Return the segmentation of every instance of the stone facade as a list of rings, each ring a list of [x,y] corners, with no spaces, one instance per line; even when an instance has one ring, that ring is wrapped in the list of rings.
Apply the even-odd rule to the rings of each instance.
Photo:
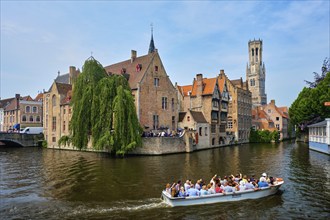
[[[44,104],[43,102],[44,110],[44,135],[49,147],[56,147],[60,138],[65,135],[69,135],[69,124],[71,117],[71,108],[70,103],[73,83],[76,78],[79,74],[81,70],[77,70],[72,65],[69,69],[69,73],[62,75],[59,74],[53,83],[48,91],[44,93]]]
[[[220,72],[220,77],[225,79],[227,83],[230,96],[229,106],[228,111],[228,118],[227,129],[228,135],[234,134],[234,139],[231,139],[231,144],[236,142],[241,143],[248,143],[249,141],[250,129],[252,125],[252,117],[251,113],[252,107],[252,98],[251,100],[252,95],[248,88],[248,82],[243,82],[242,78],[237,80],[230,80],[226,75],[222,69]]]
[[[15,126],[19,124],[21,129],[27,127],[42,127],[42,113],[43,115],[42,101],[33,99],[29,96],[21,97],[20,94],[16,94],[14,98],[0,100],[1,118],[1,131],[10,131],[15,129]]]
[[[156,49],[145,55],[137,58],[137,51],[131,51],[131,59],[105,67],[108,74],[125,74],[128,78],[129,83],[134,97],[137,114],[141,125],[145,131],[150,131],[157,132],[165,129],[174,131],[177,129],[178,115],[178,98],[176,90],[169,78],[167,74],[157,50]]]
[[[229,95],[226,82],[218,77],[212,78],[203,78],[203,74],[197,74],[194,80],[192,85],[184,86],[177,86],[179,96],[178,100],[180,100],[180,105],[179,109],[185,112],[192,111],[197,112],[201,112],[209,125],[209,140],[210,146],[218,146],[225,145],[229,143],[226,135],[226,130],[228,107]],[[202,131],[201,133],[206,133]]]
[[[247,64],[246,71],[246,78],[249,84],[249,89],[252,93],[252,102],[253,106],[258,106],[267,104],[267,96],[265,92],[265,83],[266,73],[265,66],[262,59],[263,48],[263,44],[262,40],[258,40],[248,41],[249,63]]]

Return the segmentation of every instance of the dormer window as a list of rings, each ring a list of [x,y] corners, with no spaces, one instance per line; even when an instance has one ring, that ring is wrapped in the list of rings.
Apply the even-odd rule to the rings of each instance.
[[[139,72],[142,70],[142,64],[137,64],[136,67],[136,71]]]

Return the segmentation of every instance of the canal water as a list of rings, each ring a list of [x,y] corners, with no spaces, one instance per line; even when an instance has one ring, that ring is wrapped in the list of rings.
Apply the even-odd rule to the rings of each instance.
[[[184,154],[180,154],[161,156],[149,156],[129,157],[124,159],[111,157],[107,155],[87,152],[64,151],[38,148],[0,148],[0,219],[7,219],[155,219],[326,219],[330,218],[330,156],[309,150],[307,145],[302,143],[285,142],[278,144],[255,144],[227,147]],[[254,174],[259,177],[264,171],[270,175],[283,178],[285,182],[279,194],[256,200],[187,207],[180,207],[172,208],[163,203],[160,199],[161,192],[167,182],[190,179],[195,180],[201,178],[207,181],[215,174],[222,176],[239,172],[249,175]]]

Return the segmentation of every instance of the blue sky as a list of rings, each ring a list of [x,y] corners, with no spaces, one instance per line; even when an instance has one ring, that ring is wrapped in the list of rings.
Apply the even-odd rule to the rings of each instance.
[[[201,73],[206,77],[215,77],[222,68],[230,79],[246,78],[246,66],[248,59],[248,41],[254,39],[263,39],[263,58],[266,68],[266,91],[269,101],[275,98],[277,106],[290,106],[305,85],[304,80],[313,80],[313,72],[320,72],[323,61],[326,57],[330,57],[330,1],[203,1],[53,1],[1,1],[1,71],[0,94],[1,99],[12,97],[16,94],[36,96],[39,91],[48,90],[58,73],[64,74],[69,71],[69,66],[75,66],[81,69],[84,62],[91,54],[104,66],[129,59],[131,49],[137,50],[138,56],[147,54],[150,40],[150,24],[153,23],[155,45],[161,57],[166,70],[173,84],[176,82],[180,85],[191,84],[196,74]]]

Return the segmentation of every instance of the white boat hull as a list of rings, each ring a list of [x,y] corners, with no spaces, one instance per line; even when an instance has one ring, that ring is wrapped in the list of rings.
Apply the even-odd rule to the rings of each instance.
[[[275,194],[283,183],[285,181],[281,181],[276,184],[276,185],[263,188],[256,190],[252,190],[254,189],[249,190],[234,192],[223,194],[214,194],[202,196],[188,197],[171,197],[167,192],[163,191],[162,194],[162,199],[169,205],[173,207],[180,206],[186,206],[217,203],[225,202],[229,202],[245,200],[250,199],[256,199],[261,198]]]

